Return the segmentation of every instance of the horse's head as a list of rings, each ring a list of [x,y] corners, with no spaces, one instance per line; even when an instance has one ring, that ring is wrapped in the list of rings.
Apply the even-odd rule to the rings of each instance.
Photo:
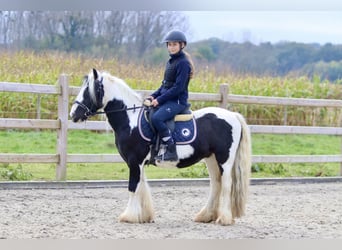
[[[103,78],[97,70],[93,69],[88,75],[84,77],[84,81],[80,91],[76,98],[76,99],[72,107],[71,106],[70,116],[73,122],[84,121],[89,117],[95,114],[99,109],[103,108],[103,104],[104,90],[102,80],[103,82]]]

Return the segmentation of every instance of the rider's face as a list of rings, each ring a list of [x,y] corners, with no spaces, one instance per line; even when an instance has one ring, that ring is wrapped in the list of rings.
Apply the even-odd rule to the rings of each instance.
[[[175,54],[179,52],[181,48],[181,43],[179,42],[171,42],[173,41],[167,43],[167,48],[170,54]]]

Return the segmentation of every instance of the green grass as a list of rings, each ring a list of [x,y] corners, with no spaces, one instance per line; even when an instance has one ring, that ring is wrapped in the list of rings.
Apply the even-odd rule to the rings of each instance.
[[[308,155],[331,154],[340,154],[341,138],[336,136],[318,135],[282,135],[252,134],[252,149],[254,155]],[[25,131],[10,130],[6,131],[0,131],[0,153],[35,153],[52,154],[56,152],[56,132],[47,130],[38,132],[34,131]],[[337,176],[339,173],[339,163],[301,164],[259,164],[252,165],[252,177],[279,177],[302,176]],[[69,131],[68,138],[68,153],[86,153],[100,154],[117,153],[114,143],[114,137],[111,132],[105,133],[79,130]],[[127,180],[128,176],[128,167],[123,163],[117,163],[113,164],[105,163],[84,163],[80,164],[68,164],[67,169],[67,180]],[[55,172],[56,168],[55,164],[22,164],[4,163],[0,165],[0,180],[55,180]],[[188,168],[180,169],[163,169],[152,166],[146,166],[145,171],[148,179],[173,178],[199,178],[208,176],[204,163],[199,163]]]
[[[257,134],[253,136],[253,142],[252,149],[254,155],[333,155],[341,154],[340,149],[342,141],[340,137],[327,135],[273,135]],[[281,177],[304,176],[335,176],[339,175],[339,163],[299,163],[293,164],[275,163],[271,164],[259,163],[252,165],[253,177]]]

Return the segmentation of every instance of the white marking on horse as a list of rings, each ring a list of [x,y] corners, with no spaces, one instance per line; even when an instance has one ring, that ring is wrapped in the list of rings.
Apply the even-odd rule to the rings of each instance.
[[[102,73],[102,77],[106,78],[108,82],[112,84],[112,86],[104,84],[105,95],[103,101],[104,107],[110,101],[114,98],[123,102],[128,108],[137,107],[142,105],[142,97],[137,93],[132,90],[122,79],[112,76],[107,72]],[[139,113],[139,109],[135,110],[131,110],[127,112],[129,120],[129,125],[132,131],[137,125]],[[107,81],[103,81],[106,82],[107,84]]]
[[[177,145],[176,147],[178,158],[181,159],[189,158],[192,154],[193,155],[195,150],[194,149],[191,145]]]
[[[85,90],[87,86],[87,80],[84,80],[83,82],[83,86],[82,84],[81,89],[79,93],[75,99],[75,102],[77,101],[81,103],[83,102],[83,95]],[[75,113],[78,106],[78,104],[74,103],[72,106],[69,115],[70,113],[70,117],[73,117],[74,113]],[[77,121],[80,122],[81,122],[81,120]]]

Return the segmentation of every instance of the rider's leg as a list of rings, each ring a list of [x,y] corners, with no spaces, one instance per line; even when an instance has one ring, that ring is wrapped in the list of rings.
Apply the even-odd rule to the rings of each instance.
[[[155,157],[156,160],[167,161],[178,161],[178,158],[176,150],[176,145],[171,135],[171,132],[168,130],[166,130],[161,136],[163,143],[167,145],[165,153],[161,155]]]
[[[176,146],[171,133],[165,123],[167,120],[174,119],[172,118],[186,107],[175,102],[167,102],[159,107],[157,111],[153,114],[152,118],[152,122],[155,127],[159,133],[160,137],[165,144],[167,144],[167,148],[166,152],[162,155],[155,158],[158,160],[178,161],[178,159],[176,151]]]

